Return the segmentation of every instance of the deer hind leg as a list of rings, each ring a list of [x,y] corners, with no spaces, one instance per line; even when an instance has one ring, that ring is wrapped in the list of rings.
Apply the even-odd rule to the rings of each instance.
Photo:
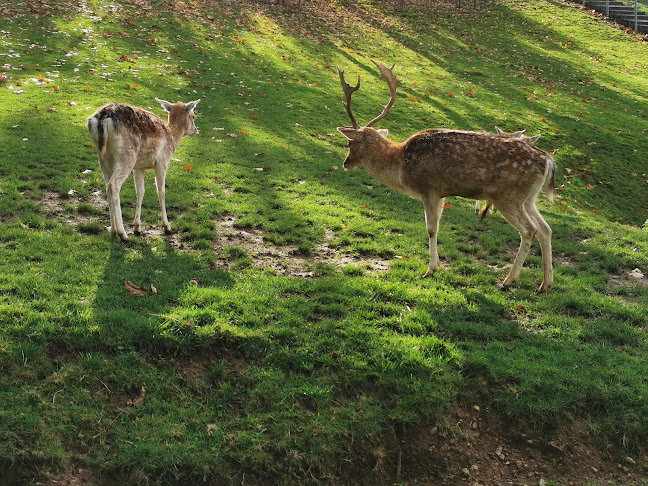
[[[155,170],[155,178],[157,191],[160,207],[161,215],[161,219],[162,223],[165,233],[172,233],[171,227],[167,218],[165,203],[165,187],[166,167],[162,167],[161,164],[157,164]]]
[[[137,235],[141,234],[141,211],[142,203],[145,191],[145,171],[142,169],[133,169],[133,175],[135,184],[136,196],[136,208],[134,220],[134,233]]]
[[[429,264],[428,269],[424,277],[431,277],[439,267],[439,260],[437,246],[437,238],[440,218],[443,210],[443,206],[444,198],[430,197],[423,197],[423,202],[425,214],[425,220],[429,238]]]
[[[507,221],[517,229],[520,235],[521,240],[519,249],[509,273],[502,283],[502,287],[507,288],[511,286],[519,277],[524,262],[528,254],[537,230],[536,224],[528,214],[523,205],[517,205],[513,206],[504,204],[497,204],[500,211]]]
[[[552,232],[551,228],[541,215],[535,205],[535,201],[529,201],[526,205],[527,212],[534,222],[537,229],[537,236],[540,243],[542,256],[543,272],[543,281],[537,292],[545,292],[552,286],[553,282],[552,249]]]
[[[113,203],[113,199],[111,196],[111,186],[110,182],[113,177],[115,167],[115,163],[111,155],[107,155],[99,158],[100,165],[106,186],[106,197],[109,209],[110,225],[107,229],[112,234],[116,234],[117,230],[119,226],[116,221],[115,207]]]
[[[107,229],[112,233],[115,227],[113,223],[114,218],[113,213],[113,208],[107,193],[108,189],[108,184],[112,176],[113,168],[109,161],[104,158],[103,159],[100,155],[99,159],[99,163],[104,179],[106,186],[106,196],[109,209],[110,223],[110,227]]]
[[[115,164],[114,169],[107,182],[107,196],[111,217],[111,233],[118,235],[123,242],[129,239],[123,224],[120,200],[120,191],[123,184],[130,172],[130,168],[135,164],[128,165],[127,161],[121,160],[119,164]]]

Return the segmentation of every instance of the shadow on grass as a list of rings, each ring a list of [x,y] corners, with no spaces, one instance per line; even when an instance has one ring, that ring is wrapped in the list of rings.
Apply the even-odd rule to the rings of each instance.
[[[166,328],[169,323],[164,317],[178,305],[181,297],[191,286],[198,285],[216,288],[230,288],[236,283],[231,274],[206,268],[204,263],[196,253],[179,251],[169,243],[163,240],[152,242],[139,241],[138,237],[125,244],[113,238],[108,261],[93,304],[95,311],[97,324],[102,335],[101,343],[108,350],[123,352],[133,350],[154,354],[160,353],[164,355],[189,354],[201,343],[191,343],[176,337]],[[157,293],[140,296],[128,294],[125,285],[127,281],[148,288],[155,287]]]

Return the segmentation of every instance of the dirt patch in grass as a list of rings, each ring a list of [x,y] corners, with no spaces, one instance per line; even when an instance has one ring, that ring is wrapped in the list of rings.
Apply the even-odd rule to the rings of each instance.
[[[228,269],[232,264],[231,257],[223,250],[229,247],[236,247],[244,250],[251,259],[251,264],[256,267],[266,267],[281,275],[312,277],[316,275],[318,265],[330,265],[338,268],[351,265],[373,272],[385,271],[389,268],[390,260],[373,256],[342,253],[328,245],[334,236],[329,230],[325,234],[324,241],[306,254],[297,245],[273,245],[264,240],[263,231],[252,228],[236,228],[236,217],[226,216],[223,220],[215,221],[216,227],[214,241],[214,247],[218,262],[215,266]],[[45,217],[60,223],[76,227],[81,231],[84,226],[92,225],[107,229],[103,222],[108,220],[108,207],[103,194],[99,192],[93,194],[90,201],[82,201],[76,195],[64,196],[52,191],[46,191],[41,199],[33,201],[41,207]],[[177,250],[185,250],[192,245],[188,242],[183,241],[181,233],[165,234],[160,226],[148,226],[143,222],[143,230],[140,237],[146,239],[162,237]],[[106,213],[105,217],[95,214],[87,214],[79,210],[81,203]]]
[[[38,481],[34,480],[33,482],[22,481],[18,476],[3,476],[0,470],[0,483],[20,485],[25,484],[47,486],[117,486],[124,483],[114,478],[107,478],[99,477],[96,473],[89,469],[78,466],[71,457],[63,458],[59,471],[46,477]],[[2,478],[9,478],[7,482],[2,482]]]
[[[333,233],[326,231],[323,243],[315,246],[315,248],[306,255],[296,245],[285,245],[277,246],[269,244],[264,240],[262,231],[251,228],[240,229],[235,227],[236,219],[231,216],[216,222],[216,250],[221,266],[227,267],[231,265],[230,257],[222,250],[229,247],[234,247],[242,249],[251,257],[253,266],[271,268],[276,274],[304,277],[312,277],[316,275],[318,265],[329,265],[337,267],[342,267],[351,265],[363,267],[369,272],[386,271],[389,267],[389,260],[384,259],[373,256],[360,256],[341,253],[327,244],[333,239]]]
[[[354,461],[348,472],[353,477],[357,477],[359,482],[349,481],[354,484],[375,484],[378,475],[383,484],[419,485],[466,484],[473,486],[550,484],[587,486],[602,485],[644,485],[648,469],[646,458],[631,457],[619,450],[604,451],[597,442],[594,434],[588,432],[585,422],[577,421],[554,430],[537,433],[508,421],[494,412],[475,407],[469,410],[460,409],[449,415],[446,426],[408,431],[397,437],[389,438],[373,455],[360,462]],[[374,473],[372,482],[366,475]]]
[[[648,286],[648,279],[644,273],[638,268],[633,269],[623,269],[619,275],[611,275],[607,282],[608,288],[614,289],[620,287]]]

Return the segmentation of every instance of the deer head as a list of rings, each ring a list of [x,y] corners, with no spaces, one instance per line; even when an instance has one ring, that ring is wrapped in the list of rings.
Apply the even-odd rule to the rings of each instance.
[[[497,134],[503,136],[507,138],[517,138],[522,140],[530,144],[534,145],[536,141],[540,138],[540,134],[531,137],[524,135],[526,128],[520,131],[514,132],[506,132],[502,130],[496,126],[495,129]]]
[[[376,144],[384,144],[388,143],[386,139],[389,130],[383,129],[373,129],[372,127],[386,115],[394,104],[396,99],[397,87],[400,82],[393,73],[394,64],[390,69],[375,61],[371,61],[376,65],[388,84],[390,89],[390,100],[387,105],[382,106],[382,112],[363,127],[359,126],[351,110],[351,95],[360,88],[360,78],[355,87],[351,87],[345,80],[343,71],[338,68],[339,77],[345,95],[346,101],[344,105],[352,123],[352,127],[338,127],[337,130],[345,136],[349,141],[349,152],[344,163],[344,169],[350,169],[362,165],[362,161],[373,151],[375,150]]]
[[[169,125],[174,127],[179,124],[178,130],[181,131],[181,135],[197,135],[199,131],[195,124],[195,120],[196,116],[195,109],[200,100],[192,101],[186,104],[182,103],[170,103],[167,101],[156,98],[155,99],[169,116]]]

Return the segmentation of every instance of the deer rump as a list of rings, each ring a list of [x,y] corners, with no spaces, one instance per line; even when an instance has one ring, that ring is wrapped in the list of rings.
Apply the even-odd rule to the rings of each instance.
[[[544,151],[522,140],[513,138],[506,139],[496,134],[480,132],[432,129],[422,131],[414,135],[404,143],[403,155],[404,159],[400,173],[401,184],[412,193],[423,195],[435,194],[439,197],[458,196],[474,199],[496,199],[507,193],[522,193],[536,196],[544,185],[547,197],[553,200],[555,166],[551,157]]]
[[[112,134],[122,132],[121,127],[127,129],[122,133],[128,133],[136,135],[135,140],[144,140],[157,133],[164,133],[168,131],[166,124],[158,117],[154,114],[139,108],[123,104],[108,104],[103,107],[94,115],[88,119],[88,128],[92,139],[95,143],[100,156],[104,157],[107,146],[107,138]]]

